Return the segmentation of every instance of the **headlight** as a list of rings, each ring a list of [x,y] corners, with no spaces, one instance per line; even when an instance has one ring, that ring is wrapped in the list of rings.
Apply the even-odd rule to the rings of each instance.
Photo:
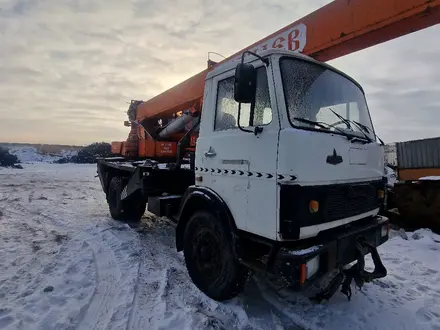
[[[319,256],[316,256],[316,257],[306,262],[306,278],[308,279],[317,273],[319,269]]]

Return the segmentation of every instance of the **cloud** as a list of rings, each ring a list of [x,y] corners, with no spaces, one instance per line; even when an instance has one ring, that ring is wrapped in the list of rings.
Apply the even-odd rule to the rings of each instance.
[[[206,68],[207,52],[214,51],[228,56],[329,2],[324,0],[286,2],[279,0],[246,0],[242,1],[224,0],[221,4],[206,0],[178,0],[174,1],[148,0],[121,1],[117,0],[39,0],[0,0],[0,141],[85,144],[95,141],[125,139],[128,133],[122,122],[126,119],[127,102],[133,99],[148,99]],[[440,77],[435,66],[439,50],[434,41],[438,28],[431,29],[336,60],[331,63],[352,75],[364,85],[377,131],[388,141],[422,137],[435,134],[433,123],[438,116],[435,110],[438,103],[435,96]]]
[[[440,121],[440,68],[437,64],[437,59],[440,52],[440,44],[436,43],[440,27],[436,26],[414,33],[330,62],[360,82],[364,87],[375,127],[378,134],[387,142],[399,141],[440,136],[438,125]]]

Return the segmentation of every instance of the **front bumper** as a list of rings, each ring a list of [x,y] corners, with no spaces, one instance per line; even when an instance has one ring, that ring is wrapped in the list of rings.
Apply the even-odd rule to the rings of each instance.
[[[389,225],[387,218],[380,216],[374,216],[371,220],[339,232],[332,235],[328,234],[319,238],[319,243],[307,246],[303,246],[301,249],[285,247],[280,248],[275,258],[274,263],[275,272],[286,280],[296,289],[301,289],[326,274],[334,270],[342,267],[360,258],[359,254],[365,255],[371,252],[373,255],[371,248],[374,249],[388,240]],[[362,242],[360,249],[359,242]]]

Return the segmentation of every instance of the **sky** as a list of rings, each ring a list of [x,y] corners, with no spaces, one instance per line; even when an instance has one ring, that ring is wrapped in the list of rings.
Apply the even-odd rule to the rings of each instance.
[[[123,126],[129,101],[133,99],[147,100],[206,68],[207,54],[211,51],[228,56],[328,3],[328,0],[289,1],[279,0],[223,0],[220,5],[216,2],[205,0],[137,0],[133,1],[111,0],[0,0],[0,142],[58,143],[82,145],[97,141],[125,140],[129,130]],[[329,62],[350,75],[364,86],[376,132],[386,142],[391,142],[440,136],[440,67],[438,60],[440,54],[439,25]],[[221,59],[213,55],[212,60]]]

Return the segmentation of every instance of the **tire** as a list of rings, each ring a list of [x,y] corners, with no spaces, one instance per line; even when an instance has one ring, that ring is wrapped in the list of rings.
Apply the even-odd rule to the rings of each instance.
[[[111,215],[114,220],[123,220],[123,213],[122,202],[120,198],[121,193],[123,189],[122,181],[122,177],[113,177],[110,182],[109,187],[108,194],[108,198],[107,198],[109,206],[109,210]]]
[[[134,200],[129,202],[123,202],[120,198],[122,192],[126,184],[125,180],[120,177],[114,177],[111,181],[109,187],[108,198],[109,210],[111,215],[114,220],[123,221],[127,222],[128,221],[134,222],[135,221],[140,221],[145,212],[146,206],[146,202],[138,200]]]
[[[194,284],[205,294],[209,297],[218,301],[222,301],[230,299],[236,296],[243,291],[249,277],[250,273],[248,268],[238,263],[233,253],[230,236],[225,227],[216,216],[209,212],[203,211],[194,214],[190,219],[186,227],[184,235],[184,255],[187,269],[190,277]]]

